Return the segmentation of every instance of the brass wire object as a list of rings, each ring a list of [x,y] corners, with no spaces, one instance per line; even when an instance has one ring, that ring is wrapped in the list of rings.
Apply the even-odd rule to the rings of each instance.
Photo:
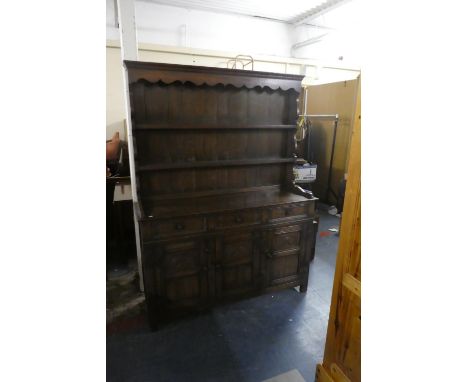
[[[247,65],[251,65],[251,69],[253,72],[254,68],[254,60],[252,56],[248,55],[238,55],[233,59],[231,59],[227,61],[227,68],[234,69],[245,69]],[[238,63],[241,67],[238,68]]]

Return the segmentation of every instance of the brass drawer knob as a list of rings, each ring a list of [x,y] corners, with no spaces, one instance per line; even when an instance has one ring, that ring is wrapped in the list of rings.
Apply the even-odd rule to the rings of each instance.
[[[237,223],[241,223],[243,220],[244,219],[240,216],[236,216],[235,218],[235,222]]]
[[[183,230],[185,227],[186,226],[182,223],[179,222],[175,224],[175,229],[178,230]]]
[[[265,250],[265,251],[264,253],[267,258],[271,258],[273,257],[273,253],[269,250]]]

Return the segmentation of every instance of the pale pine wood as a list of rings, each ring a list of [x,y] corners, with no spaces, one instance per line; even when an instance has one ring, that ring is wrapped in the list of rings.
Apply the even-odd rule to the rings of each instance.
[[[361,282],[354,277],[348,273],[346,273],[343,278],[343,286],[344,286],[354,293],[360,298],[361,296]]]
[[[350,380],[343,372],[334,362],[331,366],[331,373],[332,379],[336,382],[351,382]]]
[[[325,371],[333,382],[341,381],[337,377],[337,370],[341,372],[341,380],[356,382],[361,381],[360,362],[360,344],[361,312],[360,289],[361,271],[360,267],[361,259],[361,240],[360,236],[361,230],[361,157],[360,153],[361,137],[360,110],[360,83],[358,83],[357,92],[358,92],[351,144],[347,185],[336,267],[323,364],[317,366],[317,375],[323,375]]]
[[[335,382],[325,369],[324,369],[322,365],[317,365],[316,374],[316,382]]]

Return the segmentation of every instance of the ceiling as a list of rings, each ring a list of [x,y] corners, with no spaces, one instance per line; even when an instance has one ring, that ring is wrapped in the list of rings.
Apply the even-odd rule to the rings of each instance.
[[[150,2],[167,5],[191,9],[195,9],[257,17],[270,19],[291,24],[307,24],[318,17],[327,12],[340,6],[350,0],[295,0],[291,1],[277,0],[174,0],[149,0]]]

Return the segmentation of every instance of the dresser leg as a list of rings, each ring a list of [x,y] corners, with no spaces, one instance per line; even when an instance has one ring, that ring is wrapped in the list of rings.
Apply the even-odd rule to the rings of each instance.
[[[147,317],[150,328],[151,331],[155,331],[158,330],[160,324],[159,315],[156,313],[158,312],[152,304],[148,304],[147,307]]]
[[[151,317],[151,314],[148,318],[149,324],[151,331],[157,331],[159,327],[159,325],[158,321],[154,318]]]
[[[306,293],[308,288],[308,282],[307,282],[303,284],[301,284],[299,289],[301,293]]]

